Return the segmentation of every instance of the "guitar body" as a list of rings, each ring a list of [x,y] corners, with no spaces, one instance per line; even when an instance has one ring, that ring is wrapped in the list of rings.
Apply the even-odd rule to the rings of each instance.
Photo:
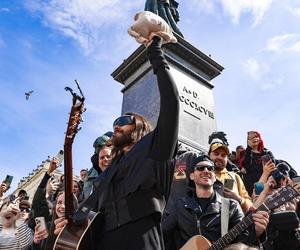
[[[180,248],[180,250],[208,250],[211,245],[210,241],[208,240],[204,237],[200,235],[195,235],[187,241],[185,245]]]
[[[98,242],[99,240],[100,231],[103,219],[103,215],[100,213],[89,212],[88,218],[83,224],[79,225],[75,225],[71,223],[67,224],[57,237],[54,245],[53,250],[91,250],[95,249],[94,244]]]

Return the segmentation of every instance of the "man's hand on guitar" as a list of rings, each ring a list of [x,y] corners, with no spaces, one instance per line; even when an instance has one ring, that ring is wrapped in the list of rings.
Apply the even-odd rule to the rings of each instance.
[[[54,221],[55,227],[54,234],[57,235],[61,232],[65,225],[68,224],[68,220],[63,217],[59,218],[55,220]]]
[[[255,226],[255,230],[256,234],[258,237],[263,234],[263,233],[266,229],[269,222],[269,216],[268,212],[264,211],[258,211],[252,215]]]

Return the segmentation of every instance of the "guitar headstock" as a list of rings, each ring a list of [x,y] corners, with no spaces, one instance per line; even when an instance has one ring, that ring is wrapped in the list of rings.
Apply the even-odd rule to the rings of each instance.
[[[265,204],[268,208],[270,210],[274,209],[282,205],[287,202],[292,200],[300,195],[300,185],[298,184],[293,187],[289,185],[286,186],[282,188],[277,192],[273,194],[269,197],[265,203]]]
[[[81,96],[80,96],[75,93],[74,93],[72,89],[68,87],[65,88],[66,91],[70,91],[73,97],[73,101],[72,99],[73,104],[70,112],[68,124],[65,139],[65,144],[72,144],[75,137],[78,132],[82,128],[79,128],[79,124],[83,121],[82,118],[82,113],[86,111],[86,109],[84,106],[84,102],[85,98],[84,97],[77,81],[75,79],[75,81],[80,92]]]

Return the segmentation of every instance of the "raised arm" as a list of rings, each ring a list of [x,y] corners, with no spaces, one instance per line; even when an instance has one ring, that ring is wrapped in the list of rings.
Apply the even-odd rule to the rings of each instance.
[[[157,75],[157,79],[160,96],[160,110],[157,125],[154,131],[154,134],[150,157],[156,160],[167,160],[173,158],[176,148],[178,136],[179,108],[178,90],[172,77],[168,65],[161,49],[162,43],[162,39],[158,37],[154,37],[152,42],[147,51],[147,55],[152,65],[154,73]]]

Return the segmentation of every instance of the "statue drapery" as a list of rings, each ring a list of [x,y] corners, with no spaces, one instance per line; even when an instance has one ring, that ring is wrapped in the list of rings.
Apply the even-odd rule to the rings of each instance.
[[[146,0],[145,7],[145,11],[150,11],[158,15],[164,19],[172,29],[174,32],[183,37],[183,36],[176,24],[179,20],[179,12],[177,11],[178,5],[178,3],[174,0]]]

